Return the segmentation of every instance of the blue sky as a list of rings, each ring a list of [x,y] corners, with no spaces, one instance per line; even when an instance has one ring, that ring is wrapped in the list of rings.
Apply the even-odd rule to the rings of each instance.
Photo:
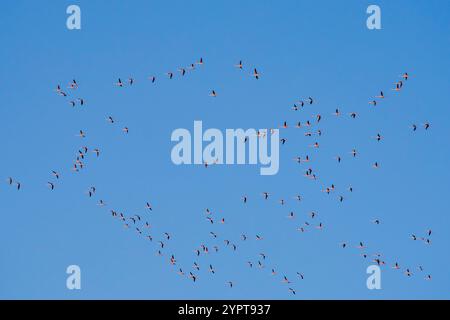
[[[0,242],[0,298],[115,299],[321,299],[449,299],[450,275],[448,197],[449,123],[449,5],[448,1],[291,1],[262,1],[18,1],[3,3],[0,13],[1,62],[0,83],[0,134],[3,138],[0,177]],[[194,120],[202,120],[205,128],[274,128],[286,120],[292,125],[280,134],[289,140],[280,149],[280,172],[274,176],[260,176],[258,166],[175,166],[170,160],[172,130],[179,128],[192,129]],[[382,290],[368,290],[366,269],[371,259],[364,260],[356,246],[360,240],[367,244],[366,254],[381,253],[388,266],[382,268]],[[109,210],[141,215],[152,224],[153,244],[111,217]],[[58,83],[65,87],[75,77],[80,87],[70,95],[85,98],[85,107],[70,108],[67,100],[53,92]],[[98,160],[90,153],[84,170],[74,174],[70,169],[75,154],[82,145],[103,150]],[[291,127],[297,121],[313,120],[315,114],[322,114],[321,138],[304,137],[303,130]],[[186,273],[196,260],[200,266],[198,283],[179,276],[167,260],[173,253]],[[366,29],[366,7],[372,3],[382,7],[382,31]],[[82,30],[66,29],[66,7],[72,3],[81,6]],[[67,290],[65,268],[72,264],[81,266],[82,290]],[[168,80],[164,73],[195,62],[202,56],[206,64],[185,76]],[[202,242],[213,248],[214,243],[208,232],[217,232],[220,251],[196,258],[194,251]],[[324,223],[324,230],[296,231],[313,210],[319,213],[313,224]],[[316,103],[296,113],[290,109],[295,101],[313,96]],[[431,245],[409,239],[411,234],[423,235],[429,227],[433,230]],[[395,94],[391,89],[405,70],[411,75],[401,92]],[[155,254],[164,232],[172,234],[161,258]],[[224,216],[227,223],[210,225],[205,217],[205,208],[211,208],[217,221]],[[248,268],[246,261],[257,262],[262,251],[267,255],[264,269]],[[62,174],[53,192],[46,186],[54,169]],[[133,76],[136,82],[132,87],[116,88],[113,82]],[[368,103],[382,89],[387,97],[374,109]],[[302,175],[307,168],[312,166],[320,178],[314,183]],[[23,184],[19,193],[5,183],[9,175]],[[314,161],[300,166],[291,159],[309,154]],[[431,129],[412,132],[411,123],[421,124],[431,122]],[[338,188],[330,197],[320,190],[333,182]],[[236,253],[222,243],[225,238],[239,245]],[[262,75],[258,81],[247,75],[254,66]],[[92,184],[98,189],[93,200],[85,194]],[[340,119],[331,115],[337,106],[344,113]],[[408,279],[402,272],[408,266],[415,273]],[[147,200],[155,207],[151,214],[144,209]],[[88,133],[83,141],[75,135],[82,129]],[[245,72],[232,66],[243,59]],[[298,193],[305,198],[300,204],[291,199]],[[281,283],[282,274],[293,280],[290,285]],[[307,146],[318,140],[321,145],[318,151]],[[217,271],[213,276],[206,271],[211,262]],[[216,99],[207,96],[212,88],[220,94]],[[370,138],[379,133],[385,138],[379,143]],[[152,74],[158,77],[154,86],[146,79]],[[105,121],[110,114],[117,120],[114,126]],[[99,198],[108,204],[104,209],[95,205]],[[349,153],[355,147],[360,155],[354,160]],[[401,271],[390,268],[396,260],[401,264]],[[357,120],[349,119],[348,112],[358,112]],[[270,200],[263,201],[263,191],[271,192]],[[286,218],[290,211],[296,211],[295,221]],[[378,171],[371,168],[376,160],[382,165]],[[125,125],[131,130],[127,136],[120,131]],[[243,233],[250,237],[245,243],[238,238]],[[240,197],[245,194],[250,198],[245,206]],[[349,242],[347,250],[339,247],[341,241]],[[291,295],[287,287],[296,288],[297,296]],[[351,184],[355,191],[350,195],[345,189]],[[255,241],[255,234],[262,234],[265,240]],[[304,281],[296,278],[297,271],[305,275]],[[272,266],[279,272],[274,278],[270,273]],[[370,222],[375,218],[382,220],[379,226]],[[336,198],[341,193],[345,198],[341,204]],[[231,290],[225,283],[230,280],[235,284]],[[342,155],[341,165],[332,157]],[[423,280],[430,273],[433,281]],[[277,202],[286,199],[284,207]]]

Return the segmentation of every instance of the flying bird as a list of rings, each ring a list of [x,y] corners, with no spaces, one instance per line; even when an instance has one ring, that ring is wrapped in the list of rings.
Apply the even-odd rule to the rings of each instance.
[[[123,87],[124,84],[123,83],[121,79],[119,78],[117,82],[114,84],[119,87]]]
[[[254,68],[252,76],[256,78],[257,79],[259,79],[260,75],[257,70],[258,69]]]

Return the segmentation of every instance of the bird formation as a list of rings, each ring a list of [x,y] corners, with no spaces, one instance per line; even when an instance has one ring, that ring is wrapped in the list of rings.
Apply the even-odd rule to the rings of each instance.
[[[68,104],[72,107],[79,106],[84,106],[85,102],[85,99],[80,97],[72,98],[70,98],[72,92],[72,91],[75,92],[79,87],[77,81],[74,79],[68,84],[67,89],[71,91],[71,92],[67,91],[64,91],[59,83],[56,87],[55,92],[59,95],[63,97],[69,98]]]
[[[279,284],[286,286],[286,291],[296,296],[298,291],[297,284],[305,279],[304,273],[297,271],[295,275],[288,275],[278,271],[279,267],[264,250],[265,237],[260,233],[233,235],[233,227],[224,214],[219,214],[214,210],[207,208],[203,215],[205,226],[209,231],[205,236],[205,240],[192,249],[192,261],[181,263],[171,247],[173,233],[155,227],[151,222],[151,215],[159,210],[154,208],[152,202],[144,200],[140,212],[129,213],[109,206],[106,201],[97,197],[97,187],[89,186],[85,191],[88,198],[94,200],[95,204],[110,214],[111,218],[128,230],[133,230],[137,236],[153,244],[156,255],[167,259],[168,265],[172,267],[178,276],[186,278],[195,283],[201,279],[214,276],[225,271],[225,266],[215,266],[208,258],[213,254],[221,254],[226,251],[235,252],[254,241],[253,247],[259,248],[251,257],[240,263],[244,267],[264,271]],[[281,145],[288,145],[290,140],[286,136],[292,130],[304,130],[303,135],[314,140],[309,144],[309,153],[305,155],[296,155],[293,159],[299,167],[307,166],[302,169],[305,179],[322,183],[317,191],[336,198],[336,202],[341,203],[352,197],[353,187],[323,180],[318,169],[314,165],[314,161],[320,149],[320,138],[325,131],[322,127],[330,117],[315,112],[312,119],[301,121],[289,119],[281,121],[280,139]],[[301,234],[308,232],[326,232],[326,215],[314,210],[303,212],[290,210],[283,216],[292,223],[292,231]],[[371,258],[373,262],[380,266],[387,266],[387,259],[380,253],[368,253],[373,249],[362,240],[355,241],[341,241],[338,246],[343,249],[349,249],[353,247],[357,254],[366,259]],[[70,171],[77,173],[84,169],[91,153],[94,159],[101,156],[100,148],[83,145],[77,150]],[[79,83],[73,78],[64,91],[59,84],[55,90],[58,95],[68,99],[71,107],[85,106],[85,99],[76,95],[79,89]],[[177,76],[182,77],[204,65],[204,60],[201,58],[187,66],[178,68],[176,72],[170,71],[162,76],[170,80]],[[240,200],[244,208],[257,201],[274,201],[273,192],[263,191],[258,195],[243,194]],[[304,109],[310,108],[315,111],[317,99],[307,94],[293,103],[291,110],[297,114]],[[339,164],[343,161],[356,160],[360,153],[354,148],[350,150],[344,150],[332,159]],[[390,267],[395,270],[402,270],[406,276],[411,277],[416,269],[420,272],[424,270],[422,266],[416,268],[402,266],[393,258]],[[276,199],[282,211],[289,201],[296,203],[304,201],[303,195],[295,194]],[[368,100],[371,108],[377,108],[389,97],[381,90]],[[393,94],[397,94],[403,90],[409,78],[408,72],[399,76],[392,89]],[[47,184],[48,190],[54,190],[64,176],[54,169]],[[131,87],[137,83],[133,77],[128,77],[125,81],[118,77],[113,87],[122,88]],[[420,240],[427,244],[431,244],[431,230],[427,230],[423,236],[410,235],[413,241]],[[22,184],[10,176],[6,183],[20,191]],[[344,114],[341,107],[336,107],[330,118],[341,118]],[[261,79],[261,74],[253,67],[248,75],[257,80]],[[105,119],[112,127],[119,122],[112,115],[106,115]],[[223,284],[231,289],[238,285],[231,277]],[[380,132],[370,138],[380,143],[385,139]],[[346,113],[350,119],[357,121],[358,113],[351,111]],[[241,60],[233,66],[239,70],[245,70],[243,61]],[[76,136],[81,139],[87,138],[87,133],[81,129]],[[160,76],[152,75],[147,79],[155,85]],[[381,168],[380,162],[375,158],[371,165],[375,169]],[[220,99],[216,91],[211,89],[209,96]],[[122,133],[128,134],[130,129],[126,126],[121,126]],[[422,127],[428,131],[431,123],[425,122]],[[267,135],[258,132],[258,139],[265,139]],[[380,219],[372,219],[373,225],[380,225]],[[423,277],[429,281],[433,277],[429,274]],[[411,128],[415,131],[419,128],[414,123]],[[296,125],[290,126],[291,121]]]
[[[12,177],[8,177],[7,181],[8,185],[12,186],[15,185],[16,189],[19,190],[21,189],[21,183],[19,181],[15,181]]]

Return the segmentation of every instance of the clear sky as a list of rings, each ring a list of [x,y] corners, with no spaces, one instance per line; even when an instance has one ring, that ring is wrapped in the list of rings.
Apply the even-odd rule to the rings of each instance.
[[[450,30],[448,1],[213,1],[17,1],[2,2],[0,13],[0,129],[2,155],[0,159],[0,298],[229,299],[311,299],[450,298],[449,215],[449,82]],[[287,143],[280,147],[280,170],[276,176],[260,176],[258,166],[175,166],[170,159],[172,130],[179,128],[192,129],[194,120],[202,120],[205,128],[275,128],[287,120],[290,128],[280,130]],[[129,215],[138,214],[151,223],[152,243],[110,216],[110,208]],[[368,290],[366,269],[376,252],[388,263],[382,270],[382,290]],[[294,129],[295,121],[314,121],[315,114],[321,114],[322,137],[304,137],[305,129]],[[70,172],[77,150],[83,146],[102,149],[99,159],[90,151],[81,173]],[[72,3],[81,6],[81,30],[66,29],[66,7]],[[371,3],[381,6],[382,30],[368,30],[366,9]],[[73,264],[81,266],[81,290],[66,289],[66,267]],[[205,63],[183,77],[177,72],[171,81],[164,74],[197,61],[202,56]],[[200,266],[197,283],[176,273],[179,266],[187,273],[195,260]],[[297,112],[290,110],[294,102],[312,96],[316,102]],[[211,249],[216,243],[221,251],[196,257],[194,250],[204,243]],[[404,71],[411,75],[399,93],[390,90]],[[431,227],[431,245],[411,240],[410,234],[421,236]],[[113,85],[120,78],[134,77],[135,85],[119,88]],[[258,253],[266,253],[265,268],[249,267],[246,262],[262,260]],[[387,97],[374,108],[368,104],[382,89]],[[85,98],[85,106],[72,108],[67,101],[78,97]],[[20,192],[6,184],[9,176],[22,183]],[[298,165],[292,158],[309,154],[313,161]],[[303,176],[309,166],[319,175],[316,182]],[[58,83],[71,95],[65,99],[53,91]],[[216,221],[213,226],[206,220],[205,209],[210,208]],[[165,242],[164,257],[156,256],[159,239]],[[306,220],[313,224],[304,234],[296,231]],[[330,196],[320,190],[333,183],[337,190]],[[80,85],[76,91],[65,88],[74,77]],[[261,74],[259,81],[248,75],[254,66]],[[224,238],[238,245],[235,252],[223,243]],[[98,190],[92,199],[86,195],[91,185]],[[178,259],[176,268],[168,263],[171,253]],[[244,72],[232,66],[243,59]],[[337,107],[343,112],[339,119],[331,115]],[[81,128],[88,134],[84,140],[76,136]],[[54,181],[57,187],[51,192],[45,183]],[[291,198],[300,193],[304,199],[300,204]],[[56,170],[62,175],[57,182],[50,171]],[[147,201],[153,204],[152,214],[144,208]],[[402,274],[407,266],[413,273],[412,278]],[[261,195],[264,190],[272,194],[266,202]],[[281,282],[284,274],[293,282],[288,285]],[[385,138],[379,142],[372,138],[379,132]],[[355,147],[359,153],[355,160],[349,153]],[[100,198],[108,204],[103,208],[95,204]],[[214,276],[207,271],[210,262],[216,270]],[[158,76],[155,85],[147,79],[150,75]],[[212,88],[219,94],[215,99],[208,95]],[[308,218],[310,210],[319,213],[315,219]],[[321,231],[314,228],[320,221],[326,226]],[[421,125],[427,121],[432,125],[426,132]],[[319,151],[308,147],[319,140]],[[295,220],[286,218],[290,211],[296,212]],[[173,237],[166,242],[163,232],[169,232]],[[105,119],[112,115],[117,122],[110,124]],[[239,239],[243,232],[250,238],[246,242]],[[375,160],[381,164],[378,170],[371,168]],[[420,126],[416,133],[411,130],[413,122]],[[347,114],[351,112],[359,113],[353,121]],[[210,230],[219,234],[215,241],[209,234]],[[397,260],[402,270],[390,268]],[[244,205],[240,197],[248,195],[248,203]],[[355,248],[363,240],[366,250]],[[288,290],[288,286],[298,291],[294,297]],[[342,241],[349,243],[346,249],[339,247]],[[304,274],[305,280],[298,279],[296,272]],[[272,277],[270,268],[274,267],[278,274]],[[432,275],[432,281],[423,280],[428,273]],[[127,125],[128,136],[120,130]],[[380,226],[370,222],[380,218]],[[341,155],[340,165],[333,157]],[[255,234],[265,237],[256,242]],[[226,224],[217,223],[225,216]],[[353,194],[345,189],[351,184]],[[370,258],[359,256],[364,251]]]

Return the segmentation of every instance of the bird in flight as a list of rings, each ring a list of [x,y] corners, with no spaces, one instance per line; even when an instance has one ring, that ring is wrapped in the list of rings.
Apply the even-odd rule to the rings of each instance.
[[[78,87],[78,85],[75,79],[74,78],[70,84],[69,82],[68,88],[73,89],[77,89]]]
[[[380,91],[380,94],[375,97],[381,99],[385,98],[383,91]]]
[[[377,142],[378,140],[378,142],[382,140],[382,136],[378,133],[377,134],[374,138]]]
[[[285,275],[284,274],[282,282],[287,283],[291,283]]]
[[[254,68],[252,76],[256,78],[257,79],[259,79],[260,75],[257,70],[258,69]]]
[[[189,278],[193,280],[193,282],[196,282],[197,277],[191,272],[189,272]]]
[[[123,87],[124,85],[121,79],[119,78],[118,77],[118,81],[114,84],[119,87]]]
[[[93,151],[96,155],[98,158],[100,154],[100,151],[97,147],[96,149],[93,149]]]
[[[76,136],[82,137],[80,138],[85,138],[86,136],[85,132],[83,130],[79,130],[79,134]]]
[[[395,83],[395,88],[393,89],[392,90],[397,92],[401,90],[403,86],[403,82],[401,81],[399,81]]]

